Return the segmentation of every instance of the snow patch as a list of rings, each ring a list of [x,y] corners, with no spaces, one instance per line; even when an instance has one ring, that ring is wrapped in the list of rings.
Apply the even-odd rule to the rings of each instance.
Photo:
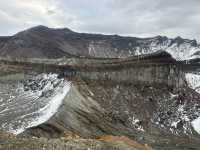
[[[186,80],[190,88],[194,89],[196,92],[200,93],[200,74],[187,73],[185,76],[186,78]]]
[[[200,117],[192,121],[192,125],[195,131],[200,134]]]
[[[49,120],[57,111],[61,105],[63,100],[69,91],[72,83],[63,79],[59,79],[57,74],[53,74],[41,74],[33,77],[17,84],[11,91],[15,91],[16,92],[11,92],[8,96],[4,97],[6,95],[7,87],[4,91],[2,88],[3,95],[2,93],[3,99],[1,104],[0,119],[3,120],[0,125],[3,130],[16,134],[19,134],[27,129],[32,127],[37,126]]]
[[[144,129],[141,124],[141,121],[133,116],[132,119],[132,124],[134,127],[135,128],[140,131],[143,131],[144,133]]]
[[[163,50],[171,54],[173,58],[174,58],[179,61],[182,60],[187,60],[196,58],[200,58],[200,57],[197,53],[200,51],[200,47],[199,44],[195,46],[193,45],[193,41],[189,40],[183,39],[182,44],[174,40],[176,39],[168,39],[170,38],[163,39],[161,42],[157,37],[147,40],[143,40],[139,41],[140,46],[134,47],[134,49],[133,50],[135,55],[151,54],[160,50]],[[129,54],[130,55],[131,55],[130,51]]]
[[[34,112],[34,114],[38,114],[38,116],[37,118],[33,118],[29,121],[27,126],[22,126],[21,128],[11,131],[15,134],[19,134],[28,128],[29,128],[40,125],[41,124],[47,121],[55,114],[62,103],[63,100],[69,91],[70,89],[70,82],[63,81],[62,85],[56,90],[56,94],[52,97],[51,97],[49,102],[42,108],[41,108],[36,112]],[[45,86],[44,89],[45,91],[47,88],[47,86]],[[48,87],[51,89],[51,86]]]

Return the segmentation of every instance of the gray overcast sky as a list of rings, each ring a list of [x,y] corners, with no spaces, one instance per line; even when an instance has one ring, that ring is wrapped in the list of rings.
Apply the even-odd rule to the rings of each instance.
[[[200,42],[200,0],[0,0],[0,35],[11,35],[33,26],[40,25],[44,25],[50,27],[67,27],[80,32],[89,32],[98,33],[115,34],[136,36],[143,37],[161,35],[165,35],[171,37],[181,36],[185,38],[196,39]]]

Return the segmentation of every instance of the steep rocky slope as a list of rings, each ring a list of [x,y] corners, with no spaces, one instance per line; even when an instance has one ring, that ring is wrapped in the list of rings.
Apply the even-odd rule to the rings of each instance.
[[[69,90],[70,86],[70,82],[65,81],[61,79],[57,79],[57,75],[53,74],[45,75],[47,74],[42,74],[35,77],[27,77],[22,73],[20,74],[15,74],[12,76],[8,77],[7,75],[8,79],[5,78],[1,79],[0,88],[1,86],[1,98],[0,105],[1,109],[0,111],[2,123],[1,121],[1,129],[17,134],[21,133],[28,128],[39,125],[47,120],[52,117],[54,113],[56,113],[62,102],[62,101]]]
[[[26,138],[38,137],[53,138],[61,138],[66,132],[70,132],[83,138],[89,138],[98,139],[108,135],[121,136],[125,136],[131,139],[159,150],[166,150],[199,149],[199,125],[198,121],[200,116],[200,95],[192,89],[188,87],[186,80],[184,66],[189,64],[177,62],[166,53],[161,52],[153,55],[146,55],[139,59],[135,57],[124,59],[94,59],[88,58],[60,59],[52,61],[41,62],[30,60],[26,59],[26,62],[14,60],[0,63],[1,68],[4,68],[6,74],[1,72],[0,85],[2,90],[1,95],[0,108],[1,106],[0,119],[1,129],[15,133],[21,138],[25,138],[25,143],[28,143]],[[54,71],[54,73],[49,73],[49,71]],[[8,70],[12,70],[9,74]],[[31,69],[26,69],[31,66]],[[59,75],[54,74],[59,72]],[[65,86],[69,81],[71,82]]]
[[[191,90],[187,89],[178,93],[172,91],[165,86],[131,85],[116,84],[100,82],[83,82],[79,81],[77,84],[73,84],[69,92],[63,102],[63,104],[53,118],[52,118],[47,122],[37,127],[28,130],[22,134],[40,137],[58,137],[62,135],[64,131],[71,131],[83,137],[90,137],[95,138],[104,135],[122,135],[127,136],[140,142],[146,144],[153,146],[156,149],[174,149],[178,150],[183,148],[187,149],[191,148],[198,149],[198,136],[191,124],[191,122],[199,116],[199,95]],[[184,97],[183,104],[179,98],[186,93],[192,93]],[[183,111],[179,112],[176,111],[182,107]],[[188,143],[189,137],[191,142]]]
[[[196,40],[192,40],[184,39],[180,37],[173,39],[162,36],[158,36],[149,38],[124,37],[116,35],[106,35],[94,34],[78,33],[66,28],[64,29],[53,29],[42,26],[39,26],[23,31],[13,36],[9,37],[0,37],[0,56],[20,57],[24,57],[45,58],[59,58],[64,56],[68,57],[74,55],[78,56],[112,58],[127,57],[131,56],[145,54],[155,52],[159,50],[164,50],[170,53],[175,58],[178,60],[182,60],[194,58],[199,58],[200,50],[200,46]]]

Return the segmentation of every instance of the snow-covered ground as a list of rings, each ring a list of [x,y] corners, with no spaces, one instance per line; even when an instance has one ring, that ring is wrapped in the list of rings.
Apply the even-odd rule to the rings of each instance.
[[[150,38],[150,39],[145,41],[143,40],[140,41],[141,46],[136,47],[132,50],[130,50],[129,55],[135,54],[136,55],[150,54],[156,52],[160,50],[163,50],[171,54],[172,57],[179,61],[182,60],[187,60],[191,59],[200,58],[200,55],[198,54],[200,51],[200,45],[198,44],[194,46],[195,41],[194,40],[180,39],[178,40],[181,40],[181,43],[177,42],[179,41],[175,41],[179,38],[175,39],[166,38],[162,41],[159,41],[158,37],[154,37],[156,38]]]
[[[192,121],[192,125],[195,131],[200,134],[200,117]]]
[[[184,39],[180,37],[172,38],[165,37],[159,36],[143,39],[131,40],[126,43],[126,42],[122,40],[122,43],[115,42],[113,45],[108,42],[103,40],[99,41],[90,41],[89,45],[88,46],[88,54],[93,57],[115,58],[117,57],[120,58],[125,58],[131,56],[136,56],[146,54],[150,54],[161,50],[170,53],[172,57],[179,61],[186,60],[194,59],[196,58],[200,58],[200,44],[195,40]]]
[[[186,79],[189,86],[197,92],[200,93],[200,74],[187,73],[186,75]],[[192,125],[195,131],[200,134],[200,115],[199,117],[191,122]]]
[[[171,54],[173,58],[174,57],[177,60],[190,60],[188,59],[196,58],[200,57],[200,56],[192,55],[194,54],[199,51],[200,51],[200,48],[199,47],[195,47],[190,44],[190,43],[185,42],[183,43],[182,44],[178,46],[177,43],[174,44],[166,48],[165,50]]]
[[[186,80],[188,84],[190,87],[191,88],[198,92],[199,94],[200,92],[200,74],[187,73],[186,76]]]
[[[0,104],[1,111],[0,114],[0,125],[1,129],[11,132],[15,134],[19,134],[28,128],[36,126],[43,123],[47,121],[55,114],[62,103],[63,100],[69,91],[70,89],[71,83],[63,79],[58,79],[57,74],[42,74],[37,76],[22,83],[17,83],[16,89],[10,90],[14,92],[9,93],[9,99],[4,99]],[[2,91],[1,96],[7,94]]]

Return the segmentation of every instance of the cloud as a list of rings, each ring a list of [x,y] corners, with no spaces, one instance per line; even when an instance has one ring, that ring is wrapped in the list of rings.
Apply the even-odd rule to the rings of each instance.
[[[76,26],[77,23],[78,25],[78,20],[76,20],[76,16],[72,14],[63,12],[63,10],[59,8],[61,4],[55,0],[9,0],[5,1],[0,1],[0,22],[1,26],[0,33],[5,35],[12,34],[30,27],[38,25],[45,25],[51,27],[62,27],[67,26],[71,27]]]
[[[165,35],[173,37],[178,36],[182,36],[188,38],[195,38],[200,39],[199,32],[200,18],[199,13],[200,15],[200,1],[196,0],[190,0],[192,1],[184,0],[175,0],[171,1],[159,0],[136,0],[132,1],[128,0],[114,0],[106,5],[105,6],[110,11],[105,12],[102,16],[95,17],[98,19],[89,18],[88,22],[93,22],[93,23],[84,25],[80,28],[90,31],[89,32],[95,31],[98,32],[98,31],[106,33],[114,33],[137,36],[148,36],[161,35]]]
[[[42,24],[51,27],[68,27],[80,32],[94,32],[110,34],[117,34],[137,36],[147,36],[166,35],[171,37],[180,36],[187,38],[195,38],[200,40],[200,33],[199,29],[200,23],[200,1],[198,0],[147,0],[96,0],[9,0],[0,2],[0,21],[1,25],[0,34],[10,34],[35,25]]]

